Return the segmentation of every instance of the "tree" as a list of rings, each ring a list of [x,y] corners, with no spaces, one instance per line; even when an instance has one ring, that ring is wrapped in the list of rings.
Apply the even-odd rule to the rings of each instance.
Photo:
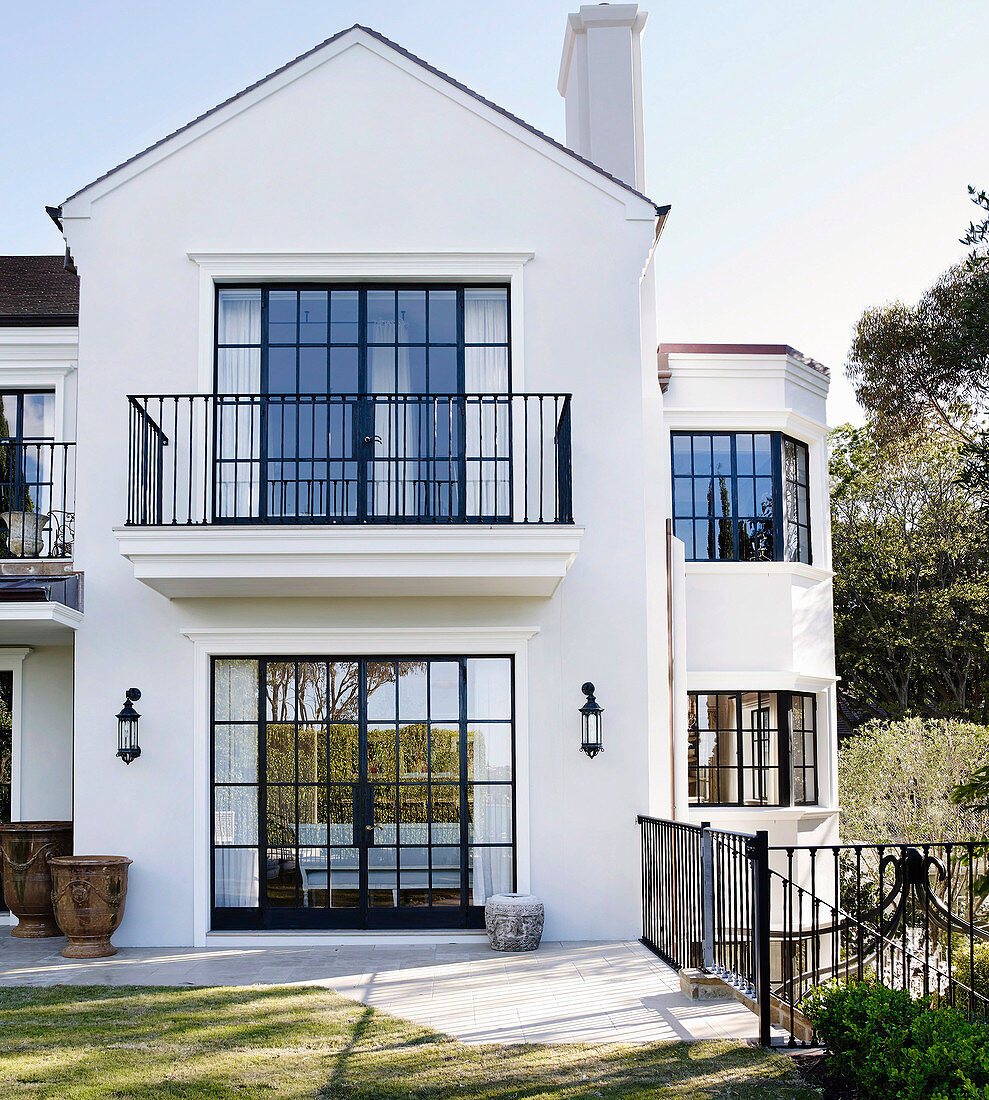
[[[842,746],[838,763],[843,840],[874,844],[898,841],[916,843],[989,836],[989,810],[974,811],[958,805],[952,798],[953,789],[975,771],[989,764],[989,729],[957,720],[928,720],[910,718],[892,722],[872,721],[863,726]]]
[[[947,270],[913,307],[900,302],[865,311],[856,326],[846,369],[855,387],[856,397],[871,416],[893,434],[914,432],[931,423],[939,424],[966,443],[973,444],[989,410],[989,264],[959,264]]]
[[[836,644],[841,693],[853,711],[870,716],[899,718],[912,713],[927,716],[961,716],[983,720],[989,717],[989,532],[981,508],[962,482],[965,445],[946,428],[919,430],[898,439],[872,423],[863,428],[844,427],[833,433],[831,466]]]
[[[989,261],[989,216],[979,224],[972,222],[961,242],[973,246],[967,260],[947,269],[913,306],[898,302],[864,312],[857,325],[845,370],[854,384],[858,400],[874,420],[892,434],[911,433],[928,424],[937,423],[968,444],[984,449],[983,433],[989,413]],[[989,195],[969,187],[973,202],[989,215]]]

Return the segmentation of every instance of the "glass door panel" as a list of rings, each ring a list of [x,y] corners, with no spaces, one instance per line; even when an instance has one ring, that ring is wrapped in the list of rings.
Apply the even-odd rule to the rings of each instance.
[[[512,714],[511,659],[494,657],[465,659],[218,659],[214,666],[214,927],[325,927],[480,926],[485,897],[513,887],[514,788],[512,778]]]

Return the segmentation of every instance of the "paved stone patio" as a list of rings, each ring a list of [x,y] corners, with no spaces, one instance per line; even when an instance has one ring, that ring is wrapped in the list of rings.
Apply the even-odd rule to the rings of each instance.
[[[661,1040],[755,1039],[757,1018],[733,1000],[692,1003],[681,994],[676,973],[637,942],[544,943],[536,953],[510,955],[491,952],[485,943],[422,945],[395,944],[178,948],[122,948],[113,958],[85,961],[64,959],[60,953],[65,940],[19,941],[0,928],[0,986],[95,985],[159,985],[182,986],[307,984],[328,987],[347,997],[471,1042],[649,1042]]]

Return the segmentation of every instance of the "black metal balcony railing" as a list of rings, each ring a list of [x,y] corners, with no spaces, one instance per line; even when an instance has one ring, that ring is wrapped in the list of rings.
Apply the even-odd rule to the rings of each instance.
[[[75,444],[68,442],[0,440],[0,558],[71,558],[74,530]]]
[[[408,523],[572,523],[570,394],[384,395],[198,395],[130,396],[128,525]]]

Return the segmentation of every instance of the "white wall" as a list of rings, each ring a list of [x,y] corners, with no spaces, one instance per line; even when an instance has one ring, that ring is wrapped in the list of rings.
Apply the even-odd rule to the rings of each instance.
[[[21,668],[22,682],[20,728],[21,745],[19,775],[14,777],[20,788],[20,819],[25,820],[72,819],[73,701],[73,651],[71,646],[36,646],[24,659]],[[104,763],[108,764],[116,745],[111,738],[111,752],[104,752]]]
[[[638,935],[639,897],[636,813],[649,807],[649,717],[665,713],[665,667],[655,676],[647,661],[647,612],[655,609],[664,564],[647,543],[642,472],[661,442],[642,419],[643,393],[655,386],[654,337],[645,362],[639,324],[640,279],[653,239],[652,210],[605,180],[561,166],[560,156],[507,124],[494,125],[415,74],[359,44],[128,180],[110,179],[94,201],[89,193],[63,207],[66,233],[81,274],[80,365],[93,384],[80,386],[77,566],[86,570],[86,615],[77,637],[75,822],[79,849],[122,851],[135,860],[120,943],[188,944],[195,934],[193,866],[207,857],[195,840],[194,662],[187,629],[220,629],[233,622],[288,630],[353,624],[416,628],[437,623],[536,625],[540,630],[528,646],[531,887],[547,901],[547,936],[572,939]],[[136,582],[111,533],[126,518],[126,394],[196,391],[200,325],[197,269],[188,252],[444,252],[533,251],[524,274],[524,343],[515,349],[515,390],[573,392],[574,517],[588,526],[578,558],[556,596],[548,601],[395,600],[169,601]],[[113,761],[107,747],[124,689],[140,687],[144,755],[128,768]],[[606,712],[607,752],[591,762],[578,752],[580,683],[593,679]]]

